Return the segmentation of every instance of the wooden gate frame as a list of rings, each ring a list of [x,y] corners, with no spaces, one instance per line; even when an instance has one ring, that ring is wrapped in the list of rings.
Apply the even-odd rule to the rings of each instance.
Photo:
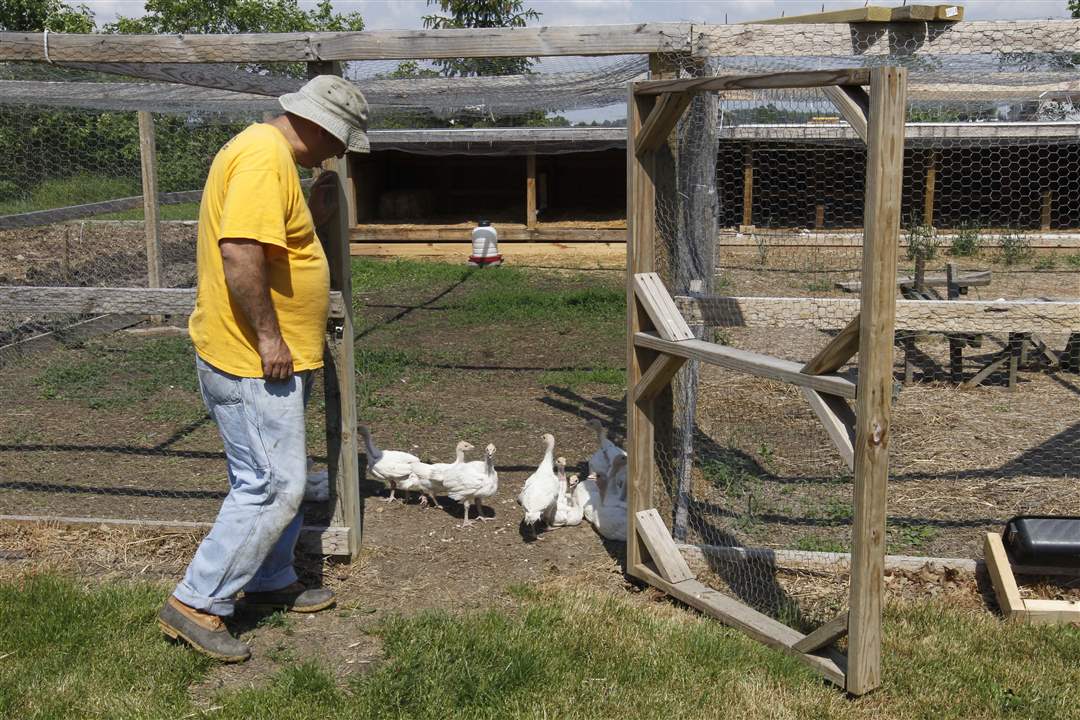
[[[628,482],[628,537],[626,567],[628,574],[646,582],[766,644],[797,656],[826,678],[857,696],[880,686],[881,632],[887,483],[896,292],[895,287],[902,179],[907,72],[902,67],[883,67],[638,82],[631,84],[628,101],[627,243],[628,371],[627,418]],[[859,314],[808,363],[803,364],[697,340],[655,271],[656,190],[659,179],[655,151],[664,145],[694,93],[735,89],[776,89],[821,87],[867,145],[861,305]],[[694,579],[653,506],[653,490],[659,474],[654,447],[654,429],[658,421],[670,424],[655,399],[689,358],[798,385],[854,472],[854,514],[849,609],[806,636]],[[834,373],[858,351],[858,377],[856,385]],[[829,646],[845,635],[849,637],[847,657]],[[854,397],[854,412],[847,402]]]

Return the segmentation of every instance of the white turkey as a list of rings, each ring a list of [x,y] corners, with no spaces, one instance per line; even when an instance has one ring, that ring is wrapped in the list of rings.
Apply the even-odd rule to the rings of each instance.
[[[556,503],[559,490],[559,480],[552,468],[555,440],[552,434],[544,434],[542,438],[545,444],[545,453],[537,469],[527,479],[522,490],[518,496],[517,501],[524,511],[523,524],[531,528],[535,534],[535,524],[541,519],[548,507]]]
[[[304,494],[304,501],[311,502],[325,502],[329,500],[329,481],[327,469],[319,470],[315,470],[313,461],[309,458],[307,468],[307,477]]]
[[[566,527],[581,524],[581,519],[584,515],[582,511],[582,507],[575,502],[573,494],[567,491],[569,486],[577,485],[578,475],[571,475],[569,484],[566,479],[566,458],[560,457],[555,462],[556,475],[559,479],[559,495],[555,499],[555,504],[548,507],[544,514],[544,522],[553,527]]]
[[[626,483],[623,483],[621,490],[615,487],[615,483],[606,478],[601,478],[598,483],[601,501],[596,510],[596,519],[592,522],[597,532],[603,537],[610,540],[617,540],[625,542],[627,538],[627,514]],[[625,472],[625,457],[615,459],[612,468],[612,477],[617,476],[619,472]]]
[[[596,523],[596,509],[601,505],[601,495],[596,474],[590,474],[586,479],[574,486],[572,496],[575,505],[581,509],[585,519],[591,523]]]
[[[627,453],[608,439],[606,430],[599,420],[594,419],[587,422],[586,425],[597,433],[597,440],[598,448],[588,460],[590,474],[608,477],[612,475],[612,464],[617,457],[625,458]]]
[[[420,462],[413,464],[413,477],[422,494],[421,504],[426,506],[429,496],[435,508],[442,509],[435,496],[435,492],[446,492],[445,480],[449,475],[459,471],[466,465],[465,458],[465,452],[475,449],[472,444],[463,440],[458,442],[455,448],[456,455],[453,463],[435,463],[429,464]]]
[[[369,428],[365,425],[358,425],[358,431],[363,437],[366,445],[368,469],[373,476],[386,484],[390,490],[390,496],[383,501],[388,502],[395,501],[395,490],[410,491],[419,489],[413,474],[413,464],[419,462],[419,458],[410,453],[394,450],[382,450],[375,445]]]
[[[493,444],[488,444],[485,449],[485,460],[468,462],[451,468],[446,474],[442,482],[451,499],[464,503],[464,516],[463,527],[473,524],[469,516],[470,503],[476,504],[478,518],[484,522],[492,519],[483,516],[483,500],[494,495],[498,488],[498,477],[493,460],[496,449]]]

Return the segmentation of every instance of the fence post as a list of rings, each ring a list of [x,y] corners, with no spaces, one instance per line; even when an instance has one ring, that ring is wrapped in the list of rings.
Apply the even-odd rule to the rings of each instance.
[[[158,194],[155,132],[153,116],[149,111],[137,111],[140,145],[144,215],[148,280],[147,286],[151,288],[161,288],[162,276],[162,264],[159,214],[158,209]],[[153,315],[150,321],[159,323],[163,321],[163,315]]]
[[[878,67],[871,70],[871,79],[860,318],[859,361],[856,418],[853,543],[851,566],[849,645],[847,690],[854,694],[864,694],[881,684],[881,616],[885,546],[886,496],[889,454],[896,288],[895,284],[902,187],[906,85],[906,69],[894,67]]]
[[[327,345],[324,355],[324,381],[327,455],[333,512],[332,525],[348,527],[349,556],[355,559],[359,554],[362,536],[362,505],[359,493],[359,463],[356,431],[357,421],[355,364],[349,235],[350,205],[349,160],[347,153],[344,158],[324,162],[323,172],[336,172],[338,177],[336,211],[318,230],[329,264],[331,289],[342,292],[345,307],[344,318],[328,326]],[[341,63],[313,63],[308,64],[309,75],[324,74],[341,74]]]

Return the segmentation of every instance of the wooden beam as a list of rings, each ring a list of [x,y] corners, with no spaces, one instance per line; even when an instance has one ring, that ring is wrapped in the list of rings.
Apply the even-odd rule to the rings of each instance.
[[[831,645],[848,634],[849,613],[845,611],[816,629],[791,647],[795,650],[806,653],[814,652]]]
[[[826,11],[773,18],[762,20],[757,20],[744,24],[767,25],[846,23],[889,22],[892,17],[891,8],[873,6],[844,10]]]
[[[663,282],[657,273],[636,273],[633,278],[633,285],[636,296],[649,316],[660,337],[667,341],[676,342],[694,338],[693,334],[682,315],[674,303]]]
[[[1036,624],[1059,624],[1063,623],[1080,624],[1080,601],[1028,599],[1024,601],[1024,611],[1022,619],[1029,623]]]
[[[753,225],[753,216],[752,212],[753,204],[753,179],[754,175],[753,156],[752,146],[746,143],[743,147],[743,186],[742,209],[742,226],[749,227]]]
[[[1040,218],[1040,230],[1047,231],[1051,229],[1051,223],[1052,203],[1053,193],[1050,191],[1043,191],[1041,195]]]
[[[670,583],[678,583],[696,577],[690,570],[671,537],[666,526],[655,508],[636,512],[637,520],[637,532],[647,549],[652,562],[663,579]]]
[[[869,98],[861,86],[826,86],[822,90],[859,137],[865,143],[867,139],[867,114]]]
[[[675,375],[686,362],[686,358],[669,355],[660,355],[654,359],[631,394],[635,403],[639,403],[652,400],[664,387],[670,383]]]
[[[924,195],[923,224],[928,227],[933,227],[937,169],[938,157],[938,149],[931,149],[928,153],[928,160],[925,175]]]
[[[869,83],[870,71],[864,68],[850,68],[833,70],[795,71],[763,74],[666,80],[642,81],[631,84],[638,95],[659,95],[667,93],[688,93],[722,91],[734,89],[776,89],[809,88],[843,85],[865,85]]]
[[[849,469],[854,471],[855,415],[844,398],[826,393],[821,393],[811,388],[801,387],[801,392],[818,418]]]
[[[1026,332],[1052,334],[1080,332],[1080,301],[949,301],[897,300],[895,330],[953,333],[967,332],[977,333]],[[675,303],[689,324],[711,327],[793,327],[823,330],[838,330],[846,326],[858,313],[860,300],[855,299],[829,298],[705,297],[675,296]]]
[[[648,566],[642,564],[635,567],[631,574],[692,607],[744,633],[750,637],[775,649],[792,654],[827,679],[840,687],[845,687],[845,668],[843,656],[834,653],[826,658],[794,651],[793,646],[805,638],[803,634],[711,588],[695,579],[685,580],[679,583],[669,583]]]
[[[160,288],[162,281],[162,259],[160,225],[158,209],[158,193],[156,147],[153,114],[140,110],[137,114],[139,131],[143,197],[145,235],[148,279],[147,286],[151,288]],[[154,316],[157,321],[161,320],[160,316]]]
[[[896,291],[895,282],[901,205],[907,70],[886,65],[871,70],[865,218],[859,340],[859,364],[855,456],[853,546],[850,593],[849,663],[846,690],[859,696],[880,685],[881,649],[881,622],[885,544],[886,500],[892,388],[893,345]]]
[[[537,202],[536,169],[536,155],[533,151],[526,155],[526,185],[525,189],[526,199],[526,227],[531,230],[535,229],[537,224]]]
[[[0,286],[0,312],[23,313],[39,313],[43,311],[60,314],[108,314],[113,313],[137,315],[155,314],[174,315],[188,315],[194,309],[195,288],[125,288],[26,286]],[[345,310],[341,292],[331,291],[330,296],[330,317],[341,317]]]
[[[281,61],[373,60],[502,57],[539,57],[569,55],[611,55],[680,52],[689,51],[690,23],[641,23],[637,24],[593,26],[339,32],[196,35],[83,35],[50,33],[48,37],[49,59],[53,62],[146,62],[150,59],[165,63],[239,63]],[[45,60],[43,33],[0,32],[0,60]]]
[[[565,227],[557,223],[538,223],[534,229],[522,224],[496,223],[500,244],[520,242],[525,243],[625,243],[627,229],[623,222],[613,223],[614,227],[578,228]],[[349,240],[353,243],[436,243],[457,242],[467,246],[470,240],[472,227],[439,225],[367,225],[351,228]]]
[[[959,22],[963,20],[964,10],[963,6],[952,4],[924,5],[916,4],[890,8],[892,22]]]
[[[692,98],[692,94],[681,92],[662,94],[644,124],[635,144],[635,151],[640,157],[647,153],[655,150],[666,141],[689,105]]]
[[[346,196],[347,157],[327,160],[323,165],[322,174],[336,174],[336,200],[333,213],[317,230],[325,249],[330,273],[330,287],[345,299],[343,313],[328,324],[324,357],[324,382],[326,439],[331,503],[333,507],[333,524],[352,528],[349,551],[352,558],[358,557],[362,538],[362,504],[359,494],[359,469],[357,428],[355,349],[352,313],[351,264],[347,225],[348,203]]]
[[[999,605],[1004,616],[1010,619],[1018,619],[1024,612],[1024,601],[1020,595],[1010,563],[1000,535],[996,533],[987,533],[984,545],[984,558],[989,576],[992,582]]]
[[[643,362],[648,363],[649,353],[638,348],[634,342],[634,336],[650,325],[649,319],[637,298],[634,276],[655,271],[655,251],[656,195],[654,179],[654,153],[640,158],[633,148],[643,123],[655,104],[654,98],[636,96],[632,87],[628,91],[627,122],[627,269],[626,282],[627,304],[627,388],[635,388],[641,383]],[[627,530],[626,567],[628,571],[641,565],[644,549],[637,534],[637,512],[653,507],[653,486],[659,471],[654,451],[655,413],[655,399],[636,403],[628,393],[626,414],[627,420]]]
[[[991,270],[971,271],[963,274],[957,273],[954,279],[955,284],[971,287],[985,286],[990,284],[992,276]],[[927,273],[924,278],[924,287],[948,287],[949,281],[946,273]],[[862,281],[846,281],[834,283],[836,288],[851,292],[860,292],[862,287]],[[896,287],[909,285],[914,286],[916,277],[905,275],[897,275],[896,280]]]
[[[658,351],[667,354],[696,360],[757,376],[781,381],[799,386],[809,387],[846,398],[854,398],[856,394],[856,385],[845,378],[835,375],[811,375],[801,372],[802,364],[757,353],[695,339],[673,342],[662,339],[656,333],[640,332],[633,336],[635,346]]]
[[[147,520],[89,517],[78,517],[31,515],[0,515],[0,523],[11,523],[66,527],[99,526],[139,529],[151,529],[158,532],[168,531],[200,534],[209,530],[214,523],[208,522]],[[299,542],[300,549],[314,554],[329,555],[348,555],[348,542],[349,528],[333,526],[303,525]]]
[[[838,370],[859,351],[861,316],[857,313],[841,331],[834,337],[803,367],[802,372],[813,375],[832,373]]]

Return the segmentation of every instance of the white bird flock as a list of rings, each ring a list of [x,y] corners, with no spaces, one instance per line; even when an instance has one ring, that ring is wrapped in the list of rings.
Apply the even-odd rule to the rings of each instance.
[[[590,420],[586,426],[596,433],[597,448],[588,459],[589,476],[580,483],[577,474],[566,475],[566,457],[555,457],[555,437],[547,432],[541,436],[544,453],[534,472],[526,479],[516,501],[523,511],[522,527],[535,538],[541,522],[549,528],[575,526],[587,521],[605,539],[626,541],[627,503],[626,453],[607,437],[607,431],[598,420]],[[463,528],[474,524],[469,508],[475,506],[477,519],[487,521],[494,519],[484,515],[484,502],[494,496],[498,489],[498,474],[494,466],[495,446],[491,443],[486,446],[483,460],[466,461],[466,454],[475,447],[464,439],[456,444],[454,461],[449,463],[425,463],[412,453],[378,448],[367,425],[359,425],[358,430],[365,442],[370,474],[387,485],[390,495],[384,501],[402,500],[395,493],[418,492],[422,507],[442,508],[436,496],[445,495],[464,506]]]

